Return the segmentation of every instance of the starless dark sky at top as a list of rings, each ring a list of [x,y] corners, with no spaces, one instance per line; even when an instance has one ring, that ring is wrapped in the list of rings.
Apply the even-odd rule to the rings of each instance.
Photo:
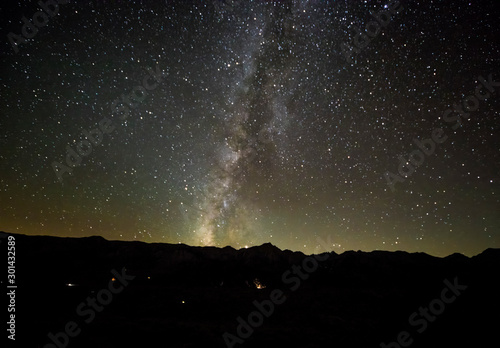
[[[455,129],[443,120],[443,112],[473,93],[481,76],[500,82],[499,1],[403,1],[401,12],[392,16],[391,22],[348,62],[342,52],[342,43],[353,45],[355,26],[363,29],[372,18],[369,13],[382,11],[390,1],[74,1],[59,6],[59,12],[15,53],[7,37],[10,31],[21,36],[22,16],[30,20],[39,8],[36,1],[6,1],[1,6],[0,141],[0,231],[74,237],[100,235],[108,239],[242,247],[270,242],[280,247],[309,253],[326,251],[318,239],[328,240],[330,250],[390,250],[421,251],[440,256],[458,252],[472,256],[489,247],[500,247],[500,167],[499,134],[500,87]],[[398,175],[399,155],[406,157],[417,148],[413,141],[430,138],[435,128],[441,128],[448,138],[410,175],[391,190],[384,176],[387,171]],[[70,173],[64,173],[60,182],[52,167],[54,161],[66,165],[66,145],[74,148],[104,118],[110,119],[114,128]],[[142,85],[148,69],[163,72],[164,77],[123,120],[112,111],[112,102]]]

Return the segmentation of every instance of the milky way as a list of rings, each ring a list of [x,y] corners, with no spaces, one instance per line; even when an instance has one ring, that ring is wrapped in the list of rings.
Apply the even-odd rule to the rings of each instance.
[[[290,121],[286,106],[292,93],[288,90],[293,78],[288,71],[279,69],[279,64],[267,63],[266,58],[274,53],[274,40],[268,38],[280,34],[273,23],[277,15],[266,3],[257,3],[243,11],[236,6],[219,8],[221,17],[233,19],[233,24],[228,20],[228,25],[238,32],[239,20],[247,23],[246,27],[238,34],[240,41],[229,40],[223,45],[236,56],[235,61],[227,64],[227,68],[235,69],[234,77],[228,83],[227,99],[222,112],[218,115],[224,124],[224,136],[220,145],[216,150],[215,168],[209,172],[202,196],[197,198],[195,209],[197,213],[196,238],[194,243],[199,242],[203,245],[216,245],[237,244],[246,239],[251,243],[251,236],[256,234],[264,228],[258,221],[261,210],[253,206],[250,200],[239,192],[247,177],[255,167],[262,163],[262,157],[266,156],[268,161],[274,161],[277,156],[268,154],[279,147],[279,143],[273,139],[280,134],[286,134],[286,124]],[[292,47],[289,51],[277,59],[286,59],[293,54]],[[278,51],[286,49],[278,43]],[[300,8],[291,8],[290,11],[298,11]]]

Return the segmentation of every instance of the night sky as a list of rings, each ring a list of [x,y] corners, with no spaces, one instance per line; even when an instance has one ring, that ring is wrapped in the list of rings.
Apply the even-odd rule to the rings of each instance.
[[[0,4],[1,47],[0,98],[0,230],[24,234],[75,237],[99,235],[107,239],[243,247],[270,242],[280,248],[315,253],[330,250],[401,250],[443,256],[457,252],[472,256],[489,247],[500,247],[500,82],[500,5],[498,1],[404,1],[397,5],[388,1],[214,1],[70,1],[33,16],[40,8],[36,1],[5,1]]]

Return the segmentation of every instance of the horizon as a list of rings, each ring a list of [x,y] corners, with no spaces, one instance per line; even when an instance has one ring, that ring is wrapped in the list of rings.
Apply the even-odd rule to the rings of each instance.
[[[430,256],[438,258],[445,258],[457,254],[470,258],[477,256],[488,250],[500,250],[500,248],[489,247],[473,255],[469,255],[459,252],[455,252],[445,255],[435,255],[422,251],[409,251],[397,249],[393,250],[376,249],[372,250],[351,249],[338,252],[334,250],[328,250],[312,253],[306,253],[301,250],[292,250],[287,248],[283,248],[270,242],[265,242],[258,245],[245,246],[238,248],[236,248],[230,245],[221,246],[199,245],[192,245],[180,242],[175,243],[171,243],[163,241],[158,242],[152,241],[129,240],[117,239],[108,239],[100,235],[76,236],[78,237],[70,236],[42,235],[38,234],[28,234],[0,231],[0,233],[4,233],[8,235],[20,235],[30,237],[51,237],[65,239],[80,239],[97,237],[103,239],[108,242],[136,242],[148,244],[158,244],[181,245],[189,247],[206,248],[204,247],[222,249],[229,247],[236,251],[253,248],[261,247],[268,244],[282,251],[301,252],[306,256],[315,255],[326,253],[334,253],[338,255],[351,252],[360,252],[364,253],[379,252],[389,252],[387,253],[401,252],[410,254],[419,253],[423,253]]]

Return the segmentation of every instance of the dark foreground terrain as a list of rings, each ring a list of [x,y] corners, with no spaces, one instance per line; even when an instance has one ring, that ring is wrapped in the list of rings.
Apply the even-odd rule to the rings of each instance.
[[[352,252],[323,254],[312,257],[299,252],[283,251],[270,244],[239,250],[231,248],[195,247],[180,245],[109,241],[100,237],[80,238],[63,238],[9,234],[15,237],[16,263],[15,279],[17,286],[15,293],[15,341],[7,340],[8,332],[4,326],[1,339],[10,346],[31,347],[254,347],[497,347],[499,343],[500,319],[499,277],[500,249],[489,249],[471,259],[459,254],[438,258],[422,253],[390,252]],[[7,277],[7,234],[0,233],[2,256],[5,260],[1,278],[4,294]],[[8,306],[10,299],[6,295],[1,313],[3,326],[9,319]]]

